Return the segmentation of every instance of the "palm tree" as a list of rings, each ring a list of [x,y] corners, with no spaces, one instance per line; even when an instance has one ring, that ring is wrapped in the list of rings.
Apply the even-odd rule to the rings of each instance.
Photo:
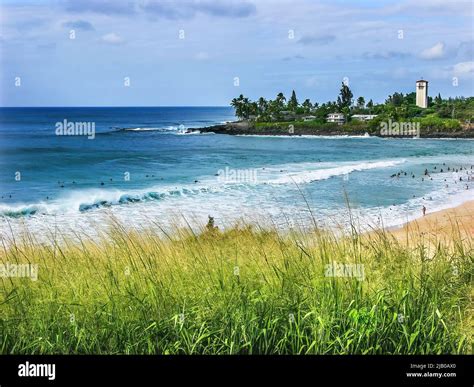
[[[276,100],[277,101],[280,103],[281,101],[281,103],[286,102],[286,98],[282,92],[278,93]]]
[[[259,119],[263,119],[267,120],[268,116],[268,110],[269,104],[267,100],[265,98],[261,97],[260,97],[257,103],[257,114],[259,117]]]
[[[282,92],[279,92],[277,96],[274,102],[275,102],[275,107],[277,111],[276,112],[278,113],[284,110],[285,108],[285,106],[286,98]]]
[[[231,106],[234,107],[236,116],[240,119],[241,119],[244,117],[244,113],[243,106],[244,96],[241,94],[238,98],[234,98],[231,102]]]
[[[247,119],[254,109],[253,103],[248,99],[250,98],[245,97],[241,94],[238,98],[234,98],[231,102],[231,106],[234,107],[236,116],[240,119]]]
[[[310,113],[312,106],[313,108],[311,101],[308,99],[307,99],[302,103],[302,107],[304,108],[305,113]]]
[[[266,111],[268,107],[268,102],[264,99],[266,98],[260,97],[257,103],[258,104],[258,108],[259,114],[264,115],[265,115]]]
[[[251,112],[250,111],[251,109],[250,102],[249,98],[245,97],[246,98],[243,98],[242,102],[243,108],[242,106],[243,116],[246,119],[248,119]]]

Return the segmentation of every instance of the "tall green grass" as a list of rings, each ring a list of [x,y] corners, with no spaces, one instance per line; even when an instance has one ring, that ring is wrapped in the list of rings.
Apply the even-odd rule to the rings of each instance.
[[[471,238],[455,234],[449,243],[421,237],[402,244],[383,231],[360,235],[337,236],[317,230],[309,232],[293,231],[284,233],[250,226],[238,226],[224,231],[204,229],[198,234],[189,229],[167,234],[152,228],[138,232],[128,231],[115,222],[108,235],[100,240],[53,240],[50,245],[37,244],[31,235],[5,245],[0,255],[0,263],[38,263],[39,275],[37,282],[27,278],[4,278],[0,280],[0,353],[29,354],[348,354],[454,354],[471,352],[473,246]],[[325,277],[325,267],[332,262],[364,265],[365,280],[350,277]]]

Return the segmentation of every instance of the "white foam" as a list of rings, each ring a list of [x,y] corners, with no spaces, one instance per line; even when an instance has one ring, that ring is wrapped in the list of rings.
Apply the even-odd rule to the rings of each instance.
[[[274,135],[252,134],[238,134],[237,137],[245,137],[268,138],[273,138],[296,139],[372,139],[377,137],[368,136],[364,134],[365,135],[293,135]]]
[[[393,159],[334,162],[309,162],[282,164],[258,169],[257,181],[252,183],[240,182],[223,182],[211,175],[197,177],[199,184],[161,185],[132,190],[123,190],[107,188],[66,191],[57,199],[46,202],[9,206],[1,205],[0,211],[16,211],[28,214],[32,208],[36,211],[34,215],[20,219],[0,217],[1,232],[8,232],[10,225],[15,232],[21,232],[23,224],[38,235],[45,234],[44,230],[56,225],[66,232],[68,229],[94,232],[95,225],[107,227],[107,215],[111,214],[129,227],[138,227],[146,223],[146,219],[157,220],[166,224],[174,224],[175,219],[192,218],[205,223],[208,215],[215,215],[217,219],[228,224],[242,218],[249,222],[259,219],[280,223],[285,227],[287,217],[309,221],[306,206],[293,196],[290,201],[282,201],[279,195],[288,193],[286,185],[302,184],[365,170],[389,168],[405,163],[409,165],[436,161],[438,165],[447,156],[413,157]],[[474,200],[474,190],[464,190],[464,182],[455,184],[450,172],[433,174],[434,191],[412,199],[398,205],[383,207],[364,207],[354,211],[361,224],[379,225],[396,226],[421,216],[421,209],[424,204],[430,212],[456,206],[469,200]],[[343,203],[327,208],[315,202],[312,209],[321,225],[325,224],[344,225],[348,218]],[[468,161],[469,155],[458,155],[455,162]],[[79,211],[82,204],[92,206],[88,211]],[[123,197],[137,198],[138,202],[128,203]],[[160,195],[156,201],[150,194]],[[107,206],[102,206],[100,202],[106,202]],[[443,188],[449,182],[449,189]]]
[[[457,191],[453,190],[449,191],[443,189],[439,189],[431,192],[422,197],[413,198],[402,204],[393,206],[383,207],[365,208],[362,210],[356,210],[355,212],[360,221],[367,225],[374,225],[388,227],[400,227],[409,222],[422,217],[422,208],[424,205],[427,209],[427,213],[432,213],[447,209],[456,207],[474,199],[474,190],[469,190]]]
[[[152,127],[144,128],[138,127],[136,128],[126,128],[122,130],[127,131],[135,131],[139,132],[144,131],[162,131],[167,129],[165,128],[156,128]]]
[[[346,175],[356,171],[360,171],[381,168],[391,167],[402,164],[407,160],[402,159],[400,160],[393,160],[369,162],[362,162],[354,164],[350,164],[331,168],[308,171],[307,170],[295,173],[291,173],[276,179],[269,181],[269,183],[276,184],[281,184],[298,183],[296,184],[308,183],[314,181],[328,179],[335,176]]]

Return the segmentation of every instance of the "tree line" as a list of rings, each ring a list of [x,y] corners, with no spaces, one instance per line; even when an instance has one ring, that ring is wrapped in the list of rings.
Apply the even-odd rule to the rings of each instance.
[[[353,93],[347,84],[343,82],[337,100],[320,104],[307,99],[300,103],[294,90],[288,100],[282,92],[277,94],[276,98],[268,100],[262,97],[253,102],[242,94],[231,101],[231,106],[234,107],[236,116],[242,120],[252,119],[258,122],[280,121],[290,118],[294,120],[309,115],[314,116],[314,120],[324,122],[328,114],[337,112],[343,113],[349,122],[352,114],[372,114],[382,116],[379,118],[398,120],[419,117],[433,117],[443,119],[457,119],[461,121],[472,121],[474,117],[474,97],[460,97],[443,99],[440,94],[434,97],[428,97],[429,107],[424,109],[417,106],[415,102],[416,96],[415,92],[405,94],[396,92],[388,96],[384,103],[374,103],[371,98],[367,103],[363,95],[354,100]]]

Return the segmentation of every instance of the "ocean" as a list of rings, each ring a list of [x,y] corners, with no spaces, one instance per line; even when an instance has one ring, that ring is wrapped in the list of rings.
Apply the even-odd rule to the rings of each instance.
[[[474,142],[470,140],[440,139],[405,139],[366,137],[302,137],[234,136],[211,134],[189,134],[185,130],[235,120],[233,109],[225,107],[124,107],[102,108],[80,107],[76,108],[0,108],[0,231],[3,236],[27,229],[40,236],[51,232],[97,234],[97,228],[106,227],[115,218],[127,226],[139,229],[152,223],[161,225],[204,224],[211,215],[219,227],[227,227],[241,220],[285,228],[315,222],[328,227],[347,227],[350,217],[362,226],[396,226],[421,215],[421,206],[426,206],[428,212],[453,206],[474,198],[474,181],[469,179],[474,163]],[[58,127],[68,123],[84,123],[94,128],[94,134],[58,135]]]

